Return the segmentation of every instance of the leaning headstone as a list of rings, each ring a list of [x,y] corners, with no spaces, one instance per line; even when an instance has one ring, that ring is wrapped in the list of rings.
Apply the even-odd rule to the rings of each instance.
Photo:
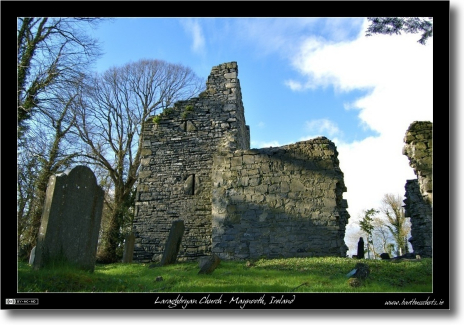
[[[123,258],[122,262],[125,263],[131,263],[133,258],[134,246],[135,240],[135,236],[133,232],[131,232],[131,233],[125,236],[125,241],[124,245]]]
[[[35,257],[36,246],[34,246],[31,251],[29,260],[29,264],[32,265],[33,265]]]
[[[168,237],[160,264],[162,266],[175,263],[179,250],[183,235],[185,229],[183,220],[177,220],[172,223],[170,232]]]
[[[217,255],[213,254],[212,256],[200,257],[199,262],[200,272],[199,270],[198,274],[211,274],[217,267],[220,263],[220,259]]]
[[[35,257],[33,265],[36,269],[59,262],[67,262],[83,269],[93,271],[95,266],[97,246],[102,213],[104,192],[97,183],[96,178],[92,171],[86,166],[78,166],[61,174],[51,176],[47,188],[43,214],[36,247]]]
[[[367,264],[363,263],[357,263],[355,266],[356,271],[355,273],[352,277],[360,279],[365,279],[369,276],[370,272],[369,266]]]
[[[359,259],[363,259],[364,257],[365,252],[364,251],[364,242],[362,237],[361,236],[358,242],[357,253],[357,258]]]
[[[354,266],[356,267],[347,274],[346,273],[346,277],[351,278],[356,278],[364,280],[365,279],[369,276],[370,272],[369,267],[367,264],[363,263],[358,263]]]

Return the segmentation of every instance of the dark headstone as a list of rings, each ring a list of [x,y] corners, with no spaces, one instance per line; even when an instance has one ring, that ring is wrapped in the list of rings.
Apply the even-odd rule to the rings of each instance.
[[[159,266],[162,266],[175,263],[179,250],[183,235],[185,229],[183,220],[177,220],[172,223],[170,232],[168,238],[166,242],[165,248],[162,259]]]
[[[354,275],[352,277],[360,279],[365,279],[369,276],[370,272],[369,266],[367,264],[361,263],[357,263],[355,266],[356,271]]]
[[[37,242],[33,268],[38,269],[56,262],[64,262],[73,264],[80,268],[93,271],[95,266],[97,246],[103,206],[103,199],[104,191],[97,183],[96,178],[92,171],[86,166],[78,166],[61,174],[51,176],[48,183],[41,224]]]
[[[381,255],[380,253],[380,257],[382,260],[386,259],[390,259],[390,257],[388,253],[382,253]]]
[[[357,258],[359,259],[363,259],[364,257],[364,242],[362,237],[361,236],[358,242],[357,254]]]
[[[133,232],[129,233],[131,234],[126,235],[125,239],[123,255],[123,259],[122,262],[125,263],[131,263],[133,258],[134,246],[135,240],[135,236]]]
[[[416,254],[414,253],[407,253],[401,256],[402,258],[411,259],[416,259]]]
[[[217,267],[220,263],[220,259],[217,255],[213,254],[212,256],[202,257],[199,260],[199,264],[200,270],[197,274],[211,274]]]

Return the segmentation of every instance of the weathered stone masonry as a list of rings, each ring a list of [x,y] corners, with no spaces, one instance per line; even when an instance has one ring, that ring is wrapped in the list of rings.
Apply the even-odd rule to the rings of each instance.
[[[143,136],[143,157],[136,200],[136,216],[134,222],[135,243],[134,260],[141,262],[159,261],[173,221],[184,220],[185,230],[179,253],[179,260],[192,260],[213,252],[225,259],[238,259],[265,256],[269,257],[286,256],[345,256],[347,248],[343,241],[346,225],[349,217],[342,194],[346,190],[338,163],[336,147],[331,141],[323,137],[278,148],[254,150],[249,150],[250,136],[245,120],[237,64],[230,62],[213,67],[207,82],[207,88],[199,97],[176,103],[172,109],[165,110],[162,116],[146,121]]]
[[[403,148],[403,154],[409,158],[410,166],[414,169],[417,179],[407,181],[405,187],[405,216],[410,218],[411,222],[411,233],[412,237],[409,240],[413,246],[414,252],[424,257],[432,257],[432,235],[433,205],[433,139],[432,134],[433,126],[431,122],[414,121],[409,127],[404,138],[405,144]]]
[[[343,180],[343,174],[339,168],[335,145],[326,138],[323,137],[278,148],[247,150],[240,150],[215,156],[213,167],[213,226],[212,251],[224,259],[237,259],[265,257],[326,256],[345,256],[347,248],[344,243],[345,229],[349,216],[346,210],[347,204],[342,195],[346,190]]]

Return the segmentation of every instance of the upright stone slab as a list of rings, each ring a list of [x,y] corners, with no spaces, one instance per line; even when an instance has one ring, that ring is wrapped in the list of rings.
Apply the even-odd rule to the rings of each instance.
[[[166,242],[165,248],[162,259],[159,266],[162,266],[175,263],[179,250],[182,239],[183,234],[185,229],[183,220],[177,220],[172,223],[172,226],[168,238]]]
[[[95,265],[97,245],[102,213],[104,192],[98,184],[92,171],[87,166],[78,166],[61,174],[51,176],[48,184],[44,206],[44,210],[41,222],[33,266],[38,269],[58,261],[67,261],[83,269],[93,271]]]
[[[29,260],[29,264],[32,265],[33,265],[35,258],[35,256],[36,246],[34,246],[31,251]]]
[[[123,256],[123,263],[131,263],[133,259],[133,255],[135,239],[135,236],[133,232],[129,233],[131,234],[126,235],[125,240]]]
[[[364,242],[362,237],[360,237],[358,242],[357,251],[357,258],[359,259],[363,259],[364,257],[365,252],[364,251]]]

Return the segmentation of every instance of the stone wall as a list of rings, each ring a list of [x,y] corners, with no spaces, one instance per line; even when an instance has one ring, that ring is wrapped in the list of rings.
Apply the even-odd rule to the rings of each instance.
[[[433,156],[433,139],[432,134],[433,126],[431,122],[415,121],[409,126],[404,139],[405,144],[403,148],[403,154],[408,157],[410,166],[413,168],[418,180],[419,185],[422,195],[426,201],[433,205],[433,174],[432,170]]]
[[[211,253],[211,172],[214,153],[221,150],[249,149],[249,128],[245,124],[244,112],[239,81],[237,78],[238,70],[236,62],[232,62],[213,67],[207,82],[207,88],[200,96],[187,101],[177,102],[173,108],[165,110],[159,119],[151,118],[145,122],[143,134],[142,166],[139,175],[136,199],[136,216],[134,222],[135,245],[133,258],[137,261],[144,262],[161,260],[165,243],[173,221],[184,220],[185,230],[179,254],[179,260],[193,259]]]
[[[194,260],[201,256],[210,255],[213,251],[227,259],[263,256],[345,256],[346,247],[343,241],[348,215],[342,194],[346,189],[343,182],[343,174],[339,168],[335,145],[326,138],[320,138],[279,148],[250,150],[250,132],[246,124],[236,61],[212,67],[205,91],[195,98],[179,102],[159,116],[151,118],[144,123],[142,161],[138,182],[134,223],[135,242],[133,260],[140,262],[156,262],[161,260],[166,241],[173,221],[184,220],[185,230],[177,260]]]
[[[408,180],[405,186],[406,193],[405,206],[405,215],[411,219],[411,232],[412,238],[409,239],[414,249],[415,253],[425,257],[432,257],[432,250],[433,186],[433,126],[431,122],[425,121],[415,121],[409,126],[404,139],[405,144],[403,148],[403,154],[408,157],[410,166],[414,169],[417,179],[413,180]]]
[[[277,148],[254,150],[241,150],[231,153],[224,153],[215,157],[213,168],[213,200],[212,207],[213,223],[212,252],[224,259],[237,259],[267,257],[325,256],[346,256],[347,247],[344,242],[345,229],[349,216],[346,210],[347,202],[341,197],[346,190],[343,179],[343,174],[339,167],[335,145],[325,137]]]
[[[405,189],[406,193],[406,199],[404,200],[405,206],[405,217],[410,218],[411,224],[411,237],[409,240],[413,248],[415,253],[423,257],[432,257],[432,207],[423,199],[417,179],[415,179],[406,181]]]

